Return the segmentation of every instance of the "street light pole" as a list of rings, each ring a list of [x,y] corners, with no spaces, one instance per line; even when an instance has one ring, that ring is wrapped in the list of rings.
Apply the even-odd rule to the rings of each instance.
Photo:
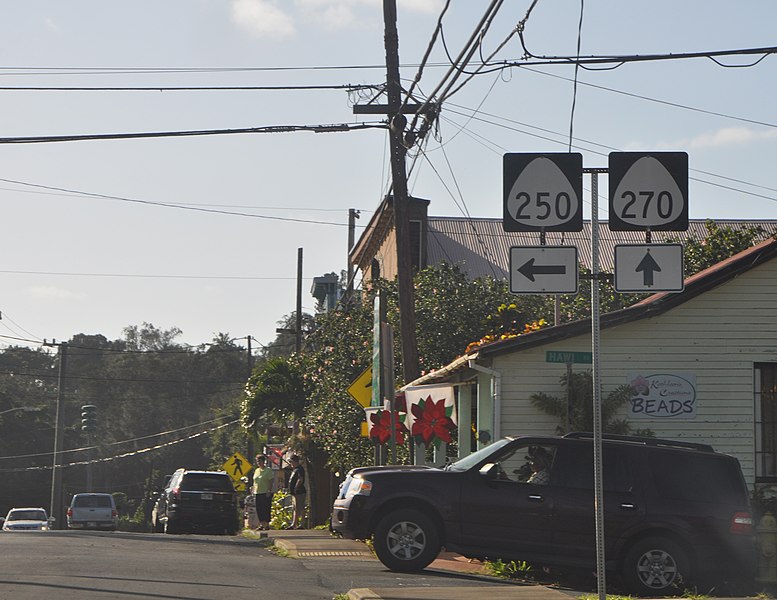
[[[58,528],[62,528],[63,524],[62,497],[62,474],[59,462],[64,445],[64,383],[66,371],[67,355],[67,342],[60,342],[59,347],[59,365],[58,390],[56,406],[54,452],[53,456],[50,510],[49,515],[54,517]]]

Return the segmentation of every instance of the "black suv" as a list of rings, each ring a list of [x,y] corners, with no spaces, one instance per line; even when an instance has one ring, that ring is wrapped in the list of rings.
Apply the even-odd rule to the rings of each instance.
[[[179,469],[171,477],[164,490],[160,493],[153,511],[152,522],[155,531],[169,533],[182,533],[186,531],[205,531],[235,535],[239,529],[238,499],[236,490],[228,474],[222,471],[202,471]]]
[[[441,469],[419,466],[362,467],[350,471],[333,506],[332,528],[349,538],[366,539],[374,535],[374,549],[379,559],[392,571],[421,571],[436,558],[442,547],[471,558],[527,561],[536,565],[596,569],[595,517],[593,483],[593,444],[591,434],[575,433],[563,437],[541,436],[506,438]],[[619,576],[634,594],[661,595],[710,579],[751,579],[755,563],[753,527],[748,493],[738,461],[705,445],[643,437],[606,435],[602,444],[602,460],[606,570]]]

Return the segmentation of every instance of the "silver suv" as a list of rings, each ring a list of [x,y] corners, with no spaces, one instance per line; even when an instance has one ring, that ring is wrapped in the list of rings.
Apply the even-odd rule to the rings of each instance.
[[[73,496],[70,506],[67,511],[67,523],[69,529],[93,529],[116,530],[118,525],[118,513],[113,496],[106,493],[80,493]]]

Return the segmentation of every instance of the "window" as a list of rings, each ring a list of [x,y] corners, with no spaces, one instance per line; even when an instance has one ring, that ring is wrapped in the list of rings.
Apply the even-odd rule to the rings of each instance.
[[[755,453],[756,479],[763,481],[777,480],[777,363],[763,363],[755,365],[755,380],[754,384],[755,406]]]
[[[734,505],[748,502],[741,482],[741,476],[735,460],[715,455],[702,453],[668,452],[660,450],[649,450],[648,462],[656,488],[663,498],[681,501],[708,502]]]
[[[562,447],[559,453],[559,471],[556,483],[569,488],[594,490],[593,470],[593,444],[580,445],[576,444]],[[604,445],[602,449],[602,480],[603,490],[607,492],[631,492],[634,486],[633,477],[633,468],[628,468],[637,463],[632,449],[625,447],[616,447]]]

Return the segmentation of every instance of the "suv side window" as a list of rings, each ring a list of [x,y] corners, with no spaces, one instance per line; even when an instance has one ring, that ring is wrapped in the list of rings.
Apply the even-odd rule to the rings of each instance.
[[[655,449],[648,453],[648,464],[657,489],[664,497],[681,500],[746,505],[747,500],[742,483],[742,478],[734,460],[729,460],[724,457],[701,453],[687,452],[668,452]]]
[[[553,464],[557,448],[552,444],[534,444],[526,446],[510,446],[492,459],[500,468],[500,479],[523,483],[535,483],[545,485],[550,483]]]
[[[560,447],[554,470],[554,482],[565,487],[581,489],[593,489],[593,445],[588,443],[564,445]],[[610,492],[631,492],[634,487],[634,477],[636,469],[628,467],[635,465],[633,449],[624,447],[617,448],[604,444],[602,458],[603,490]]]

